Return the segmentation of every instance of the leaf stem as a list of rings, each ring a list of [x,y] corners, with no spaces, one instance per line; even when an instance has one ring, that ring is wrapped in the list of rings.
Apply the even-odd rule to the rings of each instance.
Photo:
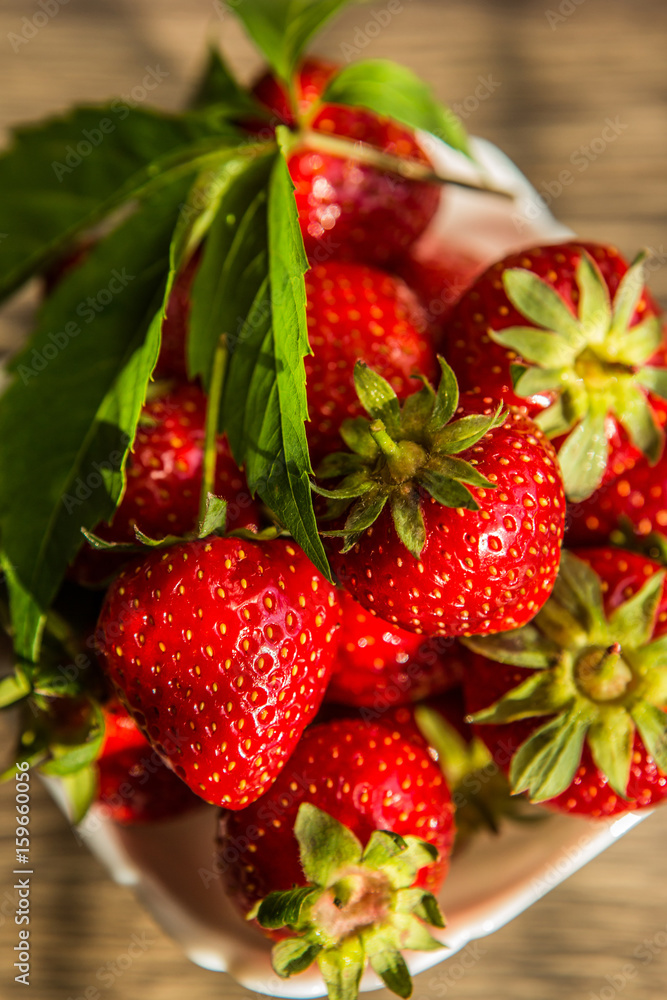
[[[215,475],[217,452],[217,439],[222,393],[226,371],[228,356],[227,335],[222,333],[214,355],[209,395],[208,395],[203,458],[203,469],[199,511],[200,522],[204,520],[207,510],[207,499],[209,495],[214,493]]]
[[[425,165],[413,159],[399,157],[385,152],[367,143],[359,141],[352,141],[343,137],[305,128],[300,134],[301,141],[310,148],[325,153],[350,159],[400,176],[406,179],[433,183],[443,185],[448,184],[467,189],[500,196],[507,199],[514,200],[515,195],[509,191],[492,186],[481,181],[467,181],[437,173]]]

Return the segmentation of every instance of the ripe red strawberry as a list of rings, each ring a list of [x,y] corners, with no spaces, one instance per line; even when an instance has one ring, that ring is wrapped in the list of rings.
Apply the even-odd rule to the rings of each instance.
[[[602,818],[654,805],[667,796],[667,756],[665,752],[667,691],[665,684],[667,617],[667,595],[660,565],[638,554],[614,548],[580,549],[575,556],[564,552],[561,572],[552,598],[528,629],[492,638],[467,640],[479,654],[465,678],[466,704],[478,724],[477,730],[498,763],[509,775],[515,792],[527,792],[530,798],[555,810]]]
[[[430,240],[420,240],[407,254],[395,263],[396,272],[416,294],[426,311],[430,326],[438,332],[449,318],[456,304],[475,279],[484,269],[484,263],[470,254],[455,250],[445,244],[435,244]]]
[[[141,562],[123,571],[109,590],[97,627],[103,665],[121,700],[152,745],[191,788],[207,800],[236,809],[251,803],[270,786],[296,745],[305,726],[314,718],[329,679],[340,612],[335,592],[293,542],[280,540],[263,544],[213,537],[154,551]]]
[[[354,389],[353,370],[356,360],[364,360],[390,382],[395,392],[402,398],[412,390],[410,375],[421,372],[433,378],[438,370],[435,353],[428,335],[426,317],[416,298],[402,281],[376,269],[360,265],[330,262],[312,267],[306,276],[307,308],[309,339],[313,354],[305,357],[309,413],[311,422],[306,425],[312,461],[315,465],[328,453],[340,447],[339,427],[345,418],[359,416],[363,412]]]
[[[427,227],[440,204],[441,190],[436,184],[403,178],[347,157],[318,149],[307,136],[288,159],[288,167],[296,188],[296,198],[302,232],[307,252],[315,260],[328,259],[333,256],[373,263],[387,263],[408,248]],[[336,105],[318,105],[320,95],[338,67],[315,60],[309,60],[304,63],[296,82],[298,107],[296,117],[282,85],[269,74],[263,77],[254,88],[255,95],[276,114],[277,119],[291,126],[295,125],[295,117],[306,118],[309,129],[325,137],[338,136],[353,142],[361,142],[385,153],[430,167],[430,162],[410,131],[402,126],[364,110]]]
[[[653,468],[645,458],[640,458],[629,473],[601,486],[591,497],[581,503],[568,505],[568,526],[567,536],[569,545],[605,544],[615,533],[628,534],[628,542],[633,533],[639,541],[650,535],[667,539],[667,454],[665,452]]]
[[[367,954],[375,971],[385,978],[379,952],[435,946],[420,920],[393,917],[393,913],[409,912],[441,927],[442,921],[431,894],[400,892],[417,886],[437,892],[445,876],[454,833],[451,798],[441,773],[425,751],[385,727],[345,719],[314,726],[305,733],[288,764],[267,794],[253,806],[221,818],[218,854],[228,893],[244,915],[253,914],[270,933],[295,921],[282,919],[291,888],[314,885],[310,896],[300,889],[299,940],[287,939],[274,948],[274,967],[283,976],[309,966],[324,945],[319,964],[328,986],[332,977],[328,949],[342,947],[346,955],[351,988],[359,979]],[[297,969],[285,960],[286,952],[294,962],[298,954],[304,959]],[[320,946],[313,951],[313,931]]]
[[[514,253],[490,267],[461,298],[448,325],[440,347],[456,372],[463,389],[525,407],[549,437],[556,440],[568,498],[577,501],[587,498],[605,478],[612,478],[643,451],[654,464],[662,451],[667,405],[660,397],[667,396],[664,338],[659,319],[659,309],[644,286],[641,256],[631,269],[615,248],[594,244],[573,242]]]
[[[454,375],[441,358],[443,375],[437,396],[429,385],[400,404],[388,385],[362,364],[355,368],[358,391],[372,420],[351,422],[345,428],[346,438],[357,454],[332,456],[323,465],[323,474],[348,473],[336,491],[321,491],[334,500],[333,513],[340,516],[341,508],[356,498],[343,528],[326,534],[343,536],[345,544],[330,542],[332,566],[343,586],[369,611],[388,621],[414,632],[452,636],[505,631],[530,621],[549,596],[557,573],[564,526],[565,502],[554,450],[533,422],[517,410],[502,415],[495,403],[472,396],[459,397]]]
[[[206,396],[196,384],[183,384],[149,401],[144,407],[128,464],[126,490],[110,524],[98,526],[93,533],[108,542],[127,543],[136,541],[135,526],[150,538],[158,539],[171,535],[183,535],[196,529],[199,511],[206,413]],[[244,476],[231,457],[226,438],[218,436],[214,493],[227,499],[227,529],[258,528],[261,518],[258,505],[253,501]],[[86,543],[73,564],[71,575],[78,583],[96,586],[121,566],[128,554],[93,550]]]
[[[339,597],[342,612],[341,638],[325,700],[340,704],[381,708],[416,701],[448,689],[460,681],[465,668],[466,650],[453,641],[441,638],[427,639],[393,626],[369,613],[346,592],[341,590]]]
[[[118,702],[114,701],[104,707],[105,729],[104,742],[97,762],[98,780],[97,802],[111,819],[122,824],[152,822],[174,817],[202,804],[202,800],[168,767],[150,745],[132,719]]]

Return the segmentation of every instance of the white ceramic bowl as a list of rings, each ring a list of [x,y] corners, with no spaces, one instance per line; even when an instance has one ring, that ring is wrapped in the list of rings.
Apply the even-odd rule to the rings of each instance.
[[[280,980],[270,968],[270,943],[242,921],[225,896],[214,856],[217,811],[212,806],[173,821],[142,827],[121,828],[108,821],[98,807],[93,807],[76,833],[102,861],[117,882],[134,886],[137,896],[192,961],[205,968],[227,972],[248,989],[275,997],[300,998],[323,996],[326,991],[316,968],[288,980]],[[440,952],[412,953],[406,957],[413,974],[446,960],[473,940],[492,933],[524,910],[638,823],[642,817],[630,815],[605,823],[553,815],[540,824],[505,824],[499,836],[481,836],[453,861],[451,873],[441,892],[441,900],[448,926],[437,935],[448,947]],[[515,202],[451,187],[431,234],[489,261],[537,242],[555,242],[573,235],[552,217],[532,187],[507,157],[486,141],[474,140],[474,151],[491,182],[516,194]],[[427,137],[424,143],[443,169],[453,169],[464,179],[475,174],[463,159]],[[381,983],[371,971],[363,976],[362,991],[381,987]],[[57,784],[48,782],[55,796],[61,798]]]

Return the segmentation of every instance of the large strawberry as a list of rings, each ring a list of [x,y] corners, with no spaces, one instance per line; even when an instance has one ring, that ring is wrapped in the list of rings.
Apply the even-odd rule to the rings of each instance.
[[[312,354],[305,357],[310,423],[306,426],[312,462],[316,465],[324,455],[340,446],[339,429],[343,419],[359,416],[363,413],[354,388],[353,370],[356,360],[364,360],[390,382],[395,392],[402,398],[411,391],[411,375],[422,372],[430,378],[435,376],[437,369],[435,352],[427,332],[426,316],[415,296],[402,281],[374,268],[346,263],[330,262],[312,267],[306,276],[308,331]]]
[[[428,168],[431,164],[411,132],[399,124],[361,109],[320,103],[320,95],[338,67],[318,60],[306,60],[295,80],[296,109],[291,106],[284,87],[268,73],[255,85],[254,92],[279,120],[292,127],[298,124],[308,130],[296,143],[287,163],[295,185],[300,224],[307,252],[315,260],[325,260],[333,256],[365,262],[386,263],[408,248],[425,229],[439,206],[441,190],[437,184],[406,178],[359,161],[353,150],[354,142]],[[348,141],[340,150],[330,151],[328,140],[338,137]]]
[[[335,592],[293,542],[281,540],[257,545],[231,538],[212,537],[153,551],[145,560],[123,571],[111,587],[99,618],[98,637],[103,664],[120,698],[155,749],[197,794],[217,804],[239,809],[253,801],[269,787],[295,747],[305,726],[314,718],[329,679],[340,612]]]
[[[466,650],[454,641],[439,637],[428,639],[396,627],[369,613],[344,590],[339,596],[341,608],[341,638],[325,700],[339,704],[380,708],[416,701],[448,689],[461,680],[465,667]]]
[[[508,772],[514,790],[559,811],[578,813],[600,818],[650,806],[667,797],[667,681],[667,598],[661,566],[639,554],[609,547],[565,553],[553,596],[530,626],[502,636],[466,640],[480,654],[465,679],[467,707],[498,764]]]
[[[330,544],[332,566],[343,586],[373,614],[411,631],[450,636],[496,632],[518,627],[531,619],[548,598],[557,574],[566,505],[554,450],[533,422],[519,411],[501,414],[499,406],[473,396],[460,398],[453,372],[441,358],[442,376],[437,395],[428,382],[401,405],[389,385],[361,363],[354,368],[360,398],[371,419],[348,421],[342,432],[355,454],[330,455],[321,468],[324,475],[346,474],[336,491],[321,491],[333,501],[331,515],[340,517],[346,506],[353,503],[343,527],[325,533],[344,538]]]
[[[143,409],[127,468],[127,487],[110,525],[100,524],[93,533],[108,543],[130,543],[136,541],[135,527],[150,538],[160,539],[169,535],[183,535],[195,531],[199,514],[206,418],[206,396],[196,384],[182,384],[149,400]],[[214,492],[227,500],[227,525],[229,529],[259,527],[261,517],[258,506],[252,498],[243,474],[232,458],[226,438],[218,435]],[[96,586],[124,562],[128,554],[109,551],[95,551],[85,544],[73,564],[71,575],[77,582]]]
[[[132,719],[116,700],[104,707],[105,732],[100,754],[96,762],[98,777],[97,803],[111,819],[122,824],[153,822],[174,817],[202,804],[202,800],[170,769],[153,749]]]
[[[441,773],[425,751],[384,726],[345,720],[320,724],[307,731],[285,769],[267,794],[252,807],[221,817],[219,860],[229,894],[244,915],[252,914],[271,933],[285,926],[296,935],[280,942],[274,950],[274,968],[283,977],[302,970],[317,960],[332,997],[354,997],[366,959],[392,990],[401,982],[400,996],[409,996],[409,978],[399,950],[438,947],[421,921],[443,926],[436,902],[428,890],[437,891],[444,878],[453,839],[453,813],[449,792]],[[348,989],[339,993],[343,967]]]
[[[613,477],[642,452],[655,464],[663,447],[667,389],[664,340],[657,306],[644,286],[641,255],[630,269],[616,249],[596,244],[573,242],[536,248],[508,256],[488,269],[461,298],[448,325],[440,347],[457,374],[463,389],[525,407],[548,436],[556,440],[568,498],[577,501],[589,496],[605,478]]]

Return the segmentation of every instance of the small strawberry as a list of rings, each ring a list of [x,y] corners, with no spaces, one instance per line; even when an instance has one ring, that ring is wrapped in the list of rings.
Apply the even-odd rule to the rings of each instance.
[[[344,590],[338,595],[341,608],[341,636],[325,700],[345,705],[376,707],[416,701],[448,689],[461,680],[467,651],[453,641],[438,637],[426,640],[412,632],[397,628],[370,614]]]
[[[561,571],[552,597],[529,627],[501,636],[465,640],[479,654],[465,678],[466,704],[495,760],[509,775],[513,790],[558,811],[601,818],[648,807],[667,797],[667,686],[665,679],[667,660],[667,596],[664,585],[665,574],[655,562],[635,553],[609,547],[563,554]]]
[[[641,255],[630,268],[615,248],[594,244],[573,242],[514,253],[490,267],[462,297],[448,324],[440,347],[455,371],[463,389],[525,407],[548,437],[556,439],[567,497],[575,502],[586,498],[606,479],[622,472],[624,463],[644,452],[653,465],[663,450],[667,387],[664,339],[657,306],[644,285]]]
[[[454,833],[449,792],[440,771],[425,751],[380,725],[367,726],[357,721],[344,719],[309,728],[277,781],[263,798],[242,812],[222,815],[218,855],[229,895],[244,915],[253,916],[272,936],[285,925],[295,935],[280,941],[273,953],[274,968],[283,977],[302,970],[317,960],[331,997],[355,997],[366,959],[389,988],[409,997],[409,976],[399,950],[439,947],[421,921],[443,927],[443,921],[431,891],[437,891],[445,876]],[[338,993],[343,967],[346,989]]]
[[[428,382],[401,405],[389,385],[361,363],[354,368],[359,395],[371,419],[344,423],[342,434],[355,453],[330,456],[322,465],[322,475],[346,475],[336,491],[316,490],[333,500],[331,516],[338,516],[354,500],[343,528],[324,533],[344,538],[343,548],[330,541],[332,566],[342,585],[371,613],[412,632],[452,636],[503,631],[528,622],[549,597],[557,572],[564,525],[565,503],[555,453],[535,424],[519,411],[501,415],[495,403],[472,396],[460,398],[452,370],[440,358],[443,375],[437,395]]]
[[[349,157],[320,148],[328,137],[342,137],[350,143],[362,143],[383,153],[430,167],[430,162],[411,132],[401,125],[361,109],[320,104],[320,95],[338,67],[315,60],[307,60],[295,80],[297,109],[292,108],[284,88],[269,73],[255,85],[254,93],[283,122],[292,127],[303,122],[308,129],[289,156],[288,167],[296,188],[296,198],[301,228],[307,252],[315,261],[333,257],[385,264],[407,249],[427,227],[440,204],[441,190],[437,184],[404,178]]]
[[[293,542],[281,540],[260,544],[229,538],[212,537],[153,551],[145,560],[123,571],[110,588],[97,625],[102,664],[125,706],[155,749],[196,793],[216,804],[238,809],[252,802],[270,786],[295,747],[305,726],[314,718],[328,683],[335,645],[333,639],[340,618],[336,593]]]
[[[109,525],[100,524],[93,533],[110,544],[136,542],[135,527],[151,538],[160,539],[169,535],[184,535],[196,529],[199,513],[206,415],[206,396],[196,384],[182,384],[164,394],[154,397],[144,407],[127,467],[127,483],[124,495]],[[253,501],[244,476],[232,458],[226,438],[218,436],[214,492],[227,500],[227,525],[229,530],[240,528],[256,529],[262,520],[257,504]],[[127,560],[127,553],[95,550],[85,544],[74,561],[70,575],[76,582],[97,587]]]
[[[100,755],[97,760],[98,782],[97,803],[113,821],[122,824],[151,822],[172,818],[202,804],[202,799],[194,794],[188,787],[163,761],[150,745],[131,718],[118,702],[114,701],[104,707],[105,733]]]
[[[397,273],[415,293],[426,311],[430,326],[438,332],[450,317],[455,305],[485,267],[482,261],[468,253],[453,249],[445,244],[435,244],[430,240],[419,240],[405,256],[396,261],[394,266]]]
[[[307,315],[310,345],[314,354],[305,357],[309,413],[311,422],[306,426],[312,462],[316,465],[326,454],[340,447],[339,428],[344,418],[360,416],[363,412],[356,395],[352,373],[356,360],[364,360],[390,382],[395,392],[402,398],[411,391],[411,375],[421,371],[432,378],[437,372],[436,356],[428,335],[426,317],[416,298],[402,281],[376,269],[360,265],[331,262],[313,267],[306,275]]]

